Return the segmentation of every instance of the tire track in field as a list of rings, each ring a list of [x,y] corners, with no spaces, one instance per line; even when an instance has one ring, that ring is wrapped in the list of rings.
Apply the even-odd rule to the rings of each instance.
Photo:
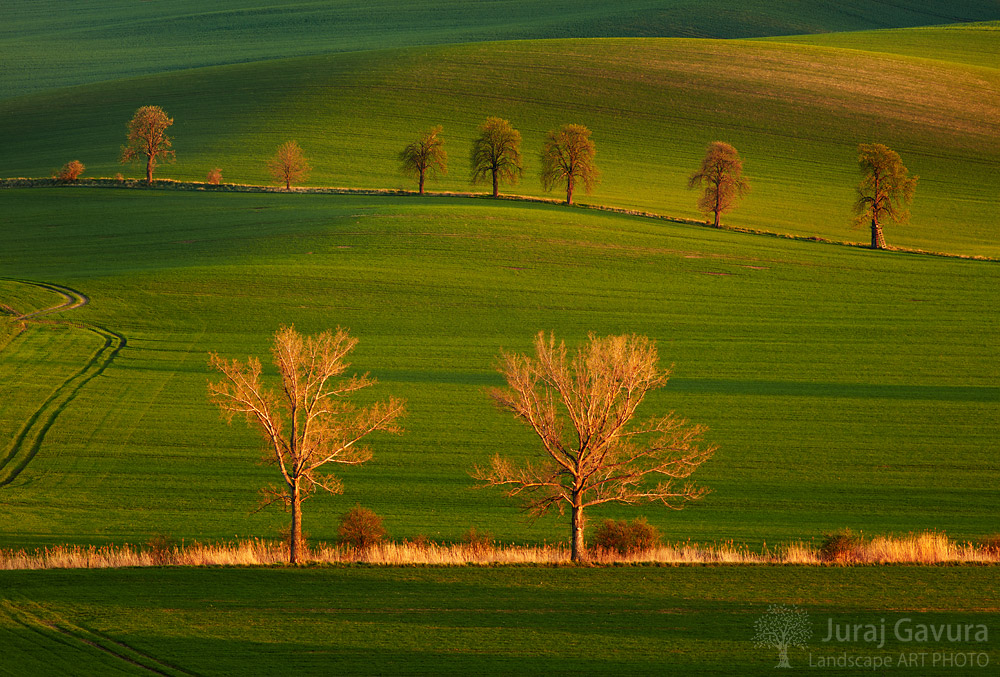
[[[55,389],[45,401],[24,423],[0,460],[0,488],[12,483],[35,457],[40,449],[46,434],[69,403],[73,401],[82,388],[93,379],[102,374],[128,342],[123,335],[99,326],[60,320],[47,320],[51,322],[69,325],[94,334],[102,340],[103,344],[84,365]],[[54,292],[63,298],[62,303],[22,315],[15,319],[24,321],[35,320],[56,313],[81,307],[89,302],[89,298],[76,290],[60,285],[22,280],[10,280],[23,284],[34,286]]]
[[[16,624],[38,636],[47,644],[66,647],[71,650],[84,652],[94,650],[122,663],[121,668],[133,667],[152,674],[168,677],[195,677],[193,673],[160,660],[133,647],[99,632],[75,624],[57,615],[37,602],[24,598],[18,601],[8,600],[0,601],[0,612]]]

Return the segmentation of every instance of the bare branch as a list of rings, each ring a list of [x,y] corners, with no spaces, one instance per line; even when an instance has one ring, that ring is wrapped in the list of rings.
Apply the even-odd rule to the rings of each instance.
[[[545,463],[516,465],[498,454],[486,468],[476,466],[471,475],[484,486],[501,487],[509,497],[518,497],[531,514],[541,514],[554,507],[573,511],[573,549],[575,559],[582,546],[583,508],[607,502],[625,503],[654,502],[676,509],[707,494],[707,490],[689,483],[677,488],[672,481],[687,478],[717,451],[715,446],[701,444],[706,428],[669,414],[636,423],[632,422],[647,393],[666,384],[671,370],[659,370],[656,346],[644,336],[591,337],[569,358],[565,344],[542,332],[534,338],[535,357],[501,352],[498,368],[509,385],[488,391],[497,405],[528,425],[540,440]],[[654,486],[648,486],[654,475],[667,479]],[[565,433],[572,428],[572,443]]]
[[[344,360],[358,342],[344,329],[324,332],[316,336],[303,337],[292,327],[283,327],[276,332],[271,354],[280,376],[281,389],[277,394],[262,385],[260,360],[250,357],[244,365],[237,360],[227,361],[212,352],[209,365],[223,375],[222,380],[209,383],[209,396],[230,423],[234,414],[243,414],[249,424],[261,432],[270,450],[269,459],[277,465],[285,484],[285,489],[264,489],[265,506],[280,500],[292,509],[292,557],[294,562],[301,537],[300,503],[319,489],[331,493],[340,493],[343,486],[337,477],[317,472],[328,463],[359,464],[371,459],[371,451],[358,443],[374,431],[403,432],[397,422],[405,413],[405,401],[394,397],[359,409],[346,399],[351,393],[376,383],[366,375],[341,378],[349,364]]]

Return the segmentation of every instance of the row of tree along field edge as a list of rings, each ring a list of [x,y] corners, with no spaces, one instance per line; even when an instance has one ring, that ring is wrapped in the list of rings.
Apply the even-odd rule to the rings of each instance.
[[[696,218],[698,197],[687,188],[690,173],[698,168],[707,144],[721,139],[738,150],[753,188],[730,219],[744,227],[836,239],[850,237],[859,143],[881,143],[897,152],[913,174],[923,177],[913,202],[911,224],[885,233],[890,245],[977,255],[995,255],[990,205],[996,192],[994,174],[980,168],[996,165],[996,77],[988,69],[941,61],[850,50],[767,43],[687,40],[565,41],[469,45],[315,57],[176,73],[0,103],[0,113],[9,122],[0,133],[5,150],[0,176],[42,176],[76,158],[98,177],[118,172],[124,124],[142,103],[155,102],[170,112],[177,162],[169,168],[172,179],[203,181],[209,170],[218,169],[222,181],[262,184],[270,179],[266,162],[280,144],[296,139],[312,167],[310,182],[320,185],[419,189],[418,182],[401,174],[399,154],[424,131],[441,125],[449,172],[427,184],[445,192],[464,192],[473,171],[471,151],[487,116],[507,121],[522,135],[524,176],[539,177],[543,168],[539,154],[548,133],[571,121],[591,130],[602,178],[593,200],[615,206]],[[538,180],[524,180],[517,193],[546,196]],[[435,82],[435,88],[419,89],[422,104],[414,109],[415,82]],[[879,97],[860,96],[858,72]],[[956,44],[968,33],[951,31]]]
[[[858,148],[858,162],[862,175],[854,205],[857,226],[871,224],[871,249],[887,249],[881,224],[885,221],[904,223],[910,219],[907,207],[913,197],[918,177],[910,177],[898,154],[883,145],[862,143]],[[575,189],[579,184],[589,195],[600,182],[601,174],[595,162],[596,146],[587,127],[577,124],[566,124],[547,133],[541,155],[541,183],[545,192],[565,185],[566,204],[571,206]],[[709,143],[699,169],[688,177],[688,188],[705,188],[697,204],[702,213],[714,215],[714,226],[719,229],[721,215],[734,209],[750,190],[750,183],[743,174],[743,161],[734,147],[722,140]],[[475,184],[491,177],[494,197],[498,197],[501,183],[516,184],[524,174],[520,148],[522,135],[505,119],[490,116],[480,127],[472,149],[470,182]],[[124,164],[146,162],[146,184],[152,184],[155,167],[162,162],[173,162],[176,157],[172,140],[166,131],[174,123],[160,107],[147,105],[138,109],[128,124],[127,143],[122,146],[120,161]],[[439,125],[425,132],[418,140],[410,143],[399,153],[400,170],[418,180],[418,194],[423,195],[427,178],[447,173],[448,159],[441,133],[443,128]],[[272,177],[287,190],[308,178],[312,168],[296,140],[282,143],[267,165]],[[86,167],[76,160],[65,164],[55,177],[63,183],[77,179]],[[223,171],[217,167],[209,171],[206,181],[209,185],[220,185]]]

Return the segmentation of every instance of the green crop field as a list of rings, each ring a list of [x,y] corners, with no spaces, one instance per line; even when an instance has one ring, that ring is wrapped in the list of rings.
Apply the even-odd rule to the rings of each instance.
[[[388,190],[381,195],[69,187],[0,188],[0,549],[277,538],[289,517],[276,508],[258,511],[259,490],[279,477],[262,459],[260,436],[238,420],[228,427],[208,398],[208,355],[266,357],[275,330],[290,323],[307,334],[344,325],[359,339],[351,369],[379,380],[362,401],[397,395],[409,403],[402,436],[373,436],[371,462],[339,472],[346,491],[306,502],[303,527],[313,542],[334,542],[340,516],[357,502],[377,511],[393,539],[456,540],[473,525],[504,543],[565,543],[569,518],[553,514],[531,522],[499,491],[476,488],[469,471],[498,452],[523,460],[537,453],[535,437],[487,396],[500,350],[527,351],[540,330],[576,345],[590,334],[639,333],[655,340],[672,379],[644,403],[640,415],[671,411],[703,425],[719,452],[694,475],[713,492],[681,512],[647,506],[601,506],[588,519],[646,517],[670,542],[737,543],[758,551],[796,542],[817,545],[825,533],[848,527],[867,536],[937,530],[961,542],[995,536],[1000,494],[1000,262],[864,249],[806,239],[868,241],[868,231],[850,229],[858,143],[886,143],[919,178],[910,223],[884,229],[890,246],[1000,259],[997,212],[1000,182],[1000,9],[994,0],[820,3],[752,0],[728,7],[686,0],[345,2],[67,3],[46,0],[5,6],[0,24],[0,177],[47,177],[70,159],[85,163],[84,177],[138,177],[142,169],[117,163],[127,121],[139,106],[159,105],[171,116],[177,163],[159,166],[156,177],[199,182],[216,166],[228,183],[267,184],[266,161],[285,140],[297,139],[315,169],[305,185]],[[776,650],[754,645],[754,626],[775,603],[808,611],[812,636],[789,654],[793,667],[833,667],[836,656],[924,657],[911,674],[988,674],[996,665],[1000,591],[993,566],[314,567],[190,568],[0,572],[0,673],[21,674],[536,674],[763,674],[775,669]],[[568,122],[591,128],[603,181],[579,202],[690,219],[702,218],[686,182],[712,140],[738,148],[753,191],[723,223],[775,237],[536,201],[387,194],[416,186],[398,171],[398,152],[424,130],[442,124],[450,172],[428,183],[429,191],[469,193],[470,151],[479,123],[491,115],[508,118],[524,137],[525,176],[504,192],[542,198],[539,152],[546,132]],[[987,627],[983,641],[823,642],[828,624],[892,624]],[[934,664],[960,651],[976,664]]]
[[[765,40],[791,44],[797,44],[886,53],[997,69],[1000,58],[1000,48],[997,35],[1000,30],[1000,22],[983,22],[975,24],[959,24],[913,28],[905,30],[882,30],[830,33],[796,36],[769,37]]]
[[[899,151],[910,170],[921,177],[909,226],[887,228],[889,244],[965,254],[998,255],[994,204],[1000,188],[1000,70],[960,64],[834,48],[734,41],[609,39],[491,43],[344,54],[212,68],[63,90],[2,102],[0,175],[44,176],[71,159],[81,159],[89,176],[140,175],[142,168],[123,168],[116,161],[125,123],[138,106],[155,103],[172,115],[177,164],[160,167],[158,176],[201,181],[212,167],[221,167],[224,181],[267,183],[266,161],[282,141],[297,138],[314,168],[310,184],[372,188],[414,188],[398,171],[397,152],[422,130],[440,123],[450,156],[450,174],[429,184],[432,190],[469,190],[469,150],[478,125],[490,114],[509,118],[525,137],[526,176],[514,192],[542,196],[537,158],[545,132],[569,121],[592,128],[604,179],[594,194],[581,200],[696,218],[696,197],[685,185],[709,141],[725,140],[741,151],[753,192],[726,222],[766,230],[865,242],[868,233],[850,228],[858,142],[879,141]]]
[[[5,491],[6,544],[141,542],[159,531],[190,540],[273,534],[286,517],[279,511],[250,514],[273,469],[258,466],[260,440],[242,424],[227,428],[206,398],[208,351],[231,357],[266,354],[275,328],[290,323],[309,333],[343,324],[361,340],[353,364],[381,381],[372,396],[394,393],[410,400],[406,435],[378,439],[373,463],[344,472],[346,494],[309,502],[305,529],[321,541],[334,539],[338,515],[359,500],[384,515],[393,535],[455,539],[473,523],[507,542],[562,540],[566,526],[555,518],[529,523],[517,517],[517,506],[492,491],[475,491],[467,472],[498,450],[526,456],[535,444],[517,422],[494,409],[482,389],[500,381],[492,366],[500,348],[526,350],[536,332],[548,329],[574,343],[594,333],[638,332],[658,340],[664,365],[676,364],[673,381],[649,403],[647,411],[667,409],[708,425],[722,452],[698,474],[715,494],[682,513],[646,511],[671,539],[765,541],[806,540],[841,526],[884,533],[936,528],[965,539],[993,532],[997,496],[1000,398],[997,355],[1000,270],[996,263],[893,254],[762,237],[556,206],[466,199],[185,193],[86,189],[8,190],[1,195],[11,214],[0,265],[12,277],[53,281],[90,296],[89,305],[56,315],[119,333],[129,342],[101,376],[80,390],[46,433],[42,451]],[[57,378],[103,346],[102,338],[78,328],[36,326],[2,352],[0,368],[7,393],[43,387],[41,375]],[[12,430],[38,398],[10,398]],[[594,514],[632,515],[628,509]]]
[[[748,675],[773,674],[778,657],[775,648],[754,645],[755,624],[773,604],[793,605],[806,612],[810,633],[803,646],[789,650],[790,665],[800,672],[847,654],[854,659],[892,661],[891,668],[873,673],[987,675],[1000,658],[994,636],[999,599],[994,569],[983,567],[797,568],[793,567],[693,568],[632,567],[603,569],[534,568],[244,569],[0,572],[0,639],[6,665],[17,664],[32,675],[95,674],[252,675],[284,674],[292,667],[301,674],[677,674]],[[913,641],[908,633],[919,626],[987,627],[988,641]],[[886,643],[824,641],[830,623],[885,625]],[[838,670],[833,674],[860,674],[860,670]]]
[[[1000,9],[991,0],[952,0],[945,11],[936,0],[924,0],[889,6],[858,0],[846,0],[836,3],[806,3],[795,0],[745,0],[736,7],[712,7],[688,0],[552,0],[542,3],[525,0],[424,0],[413,4],[394,0],[374,0],[367,2],[282,0],[263,4],[246,0],[221,0],[208,5],[190,0],[159,3],[118,0],[74,6],[71,12],[59,0],[36,0],[30,3],[9,3],[0,26],[0,51],[4,64],[0,86],[0,98],[59,87],[179,69],[339,51],[359,51],[399,46],[497,40],[584,37],[702,37],[729,38],[860,30],[1000,19]]]

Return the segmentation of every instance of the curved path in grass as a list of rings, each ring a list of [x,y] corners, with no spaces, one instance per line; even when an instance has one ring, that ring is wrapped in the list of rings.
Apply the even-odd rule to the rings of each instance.
[[[78,328],[96,335],[104,342],[83,366],[58,386],[42,404],[24,423],[0,460],[0,487],[6,486],[15,480],[37,454],[47,433],[62,412],[86,384],[103,372],[128,342],[123,335],[99,326],[63,320],[48,320]],[[17,319],[22,321],[35,320],[64,311],[81,307],[89,302],[88,297],[73,289],[60,285],[22,280],[12,281],[45,289],[60,295],[63,299],[61,303],[39,310],[21,315]]]

